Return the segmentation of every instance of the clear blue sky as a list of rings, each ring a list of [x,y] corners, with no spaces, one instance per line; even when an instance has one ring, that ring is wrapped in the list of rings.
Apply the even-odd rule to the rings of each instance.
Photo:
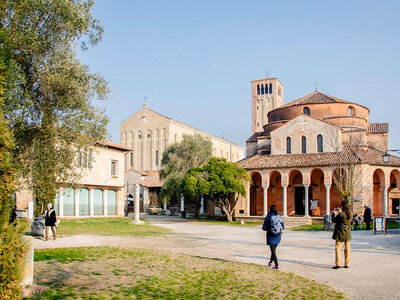
[[[316,81],[321,92],[370,107],[370,122],[389,122],[390,138],[390,148],[400,148],[400,10],[400,1],[354,1],[308,0],[279,1],[273,0],[251,1],[198,1],[192,0],[172,1],[124,1],[96,0],[94,14],[103,24],[105,31],[103,40],[99,45],[80,55],[81,60],[94,72],[99,72],[109,81],[111,89],[110,99],[105,106],[110,119],[109,130],[113,142],[120,142],[119,124],[142,107],[146,95],[149,107],[160,113],[220,137],[224,131],[227,139],[242,145],[251,134],[251,105],[250,82],[255,79],[264,78],[268,68],[270,77],[278,77],[284,86],[284,104],[314,91]]]

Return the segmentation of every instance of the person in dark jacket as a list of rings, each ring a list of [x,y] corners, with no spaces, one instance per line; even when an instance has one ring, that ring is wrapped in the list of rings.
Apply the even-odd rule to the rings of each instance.
[[[276,265],[272,268],[276,269],[279,269],[278,261],[276,253],[276,249],[279,244],[281,241],[282,230],[284,229],[284,226],[282,217],[278,215],[278,213],[277,209],[275,205],[272,205],[269,212],[265,218],[263,226],[263,230],[266,231],[266,242],[270,247],[271,254],[270,259],[268,266],[272,267],[272,261]],[[272,226],[272,219],[276,220],[280,223],[281,229],[280,233],[277,234],[273,233],[274,229]]]
[[[371,216],[371,209],[366,205],[364,205],[364,210],[365,208],[363,216],[364,221],[366,224],[366,230],[370,230],[370,224],[372,219]]]
[[[353,218],[353,215],[350,209],[349,204],[345,201],[341,201],[342,211],[338,209],[334,209],[334,215],[332,221],[335,222],[335,226],[332,238],[336,241],[335,244],[335,266],[331,267],[334,269],[340,268],[341,262],[341,250],[344,243],[345,249],[344,253],[345,257],[345,268],[349,268],[350,262],[350,251],[351,229],[351,222]]]
[[[45,235],[46,233],[45,239],[47,242],[48,238],[48,234],[49,228],[50,226],[53,234],[53,239],[56,240],[56,233],[55,229],[57,222],[56,217],[56,213],[54,209],[53,210],[52,205],[50,202],[47,206],[47,209],[44,215],[45,219],[45,224],[46,228]]]
[[[10,217],[9,224],[11,224],[15,222],[17,218],[16,207],[16,205],[14,205],[10,213]]]

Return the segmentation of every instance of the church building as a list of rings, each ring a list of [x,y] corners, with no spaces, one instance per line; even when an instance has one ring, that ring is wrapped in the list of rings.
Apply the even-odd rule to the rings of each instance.
[[[181,141],[184,134],[194,135],[197,134],[209,139],[212,143],[213,151],[213,156],[221,157],[225,158],[229,161],[238,161],[244,158],[244,148],[224,138],[220,138],[163,115],[149,108],[146,102],[144,106],[120,124],[121,138],[120,142],[124,146],[133,150],[125,155],[125,176],[127,197],[130,204],[127,210],[132,210],[134,191],[136,182],[140,183],[140,211],[145,212],[148,207],[162,207],[161,201],[158,197],[162,184],[159,180],[159,171],[161,167],[161,163],[162,155],[169,145],[176,143]]]
[[[312,93],[283,105],[283,84],[276,78],[265,78],[252,81],[252,135],[246,142],[246,158],[239,162],[252,178],[252,183],[248,184],[246,198],[241,199],[236,208],[236,216],[250,217],[265,216],[271,204],[277,205],[279,213],[287,217],[300,217],[307,223],[311,223],[311,217],[321,217],[341,205],[340,183],[350,183],[354,186],[352,190],[352,201],[355,212],[362,213],[364,204],[370,206],[374,216],[397,216],[399,212],[400,158],[388,154],[389,123],[369,123],[370,110],[362,105],[325,94],[316,90]]]

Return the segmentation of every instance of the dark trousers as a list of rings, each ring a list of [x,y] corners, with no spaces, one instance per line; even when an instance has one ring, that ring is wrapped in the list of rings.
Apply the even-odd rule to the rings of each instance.
[[[366,222],[366,230],[370,230],[370,222]]]
[[[271,252],[270,263],[274,262],[277,267],[278,265],[278,260],[276,255],[276,251],[277,245],[269,245],[270,247]]]

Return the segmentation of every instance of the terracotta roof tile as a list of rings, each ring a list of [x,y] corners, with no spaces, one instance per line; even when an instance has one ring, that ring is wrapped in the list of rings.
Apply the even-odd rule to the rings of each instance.
[[[371,123],[368,128],[367,133],[377,134],[378,133],[388,133],[389,129],[389,124],[387,123]]]
[[[246,158],[238,162],[242,167],[249,170],[252,169],[264,169],[285,168],[302,167],[325,166],[338,165],[339,161],[345,163],[349,161],[349,157],[355,157],[352,155],[357,155],[358,159],[358,163],[377,165],[394,166],[400,166],[400,158],[395,156],[390,156],[389,162],[384,163],[382,157],[384,153],[383,151],[370,147],[366,147],[362,148],[358,148],[355,152],[351,153],[348,149],[339,153],[335,152],[321,153],[297,154],[271,155],[260,155],[258,154],[248,158]]]
[[[327,95],[318,91],[316,91],[312,93],[300,98],[286,104],[278,108],[278,109],[282,108],[291,107],[297,105],[315,104],[332,103],[352,103],[345,100]]]
[[[246,140],[246,144],[248,142],[257,142],[257,138],[260,137],[266,136],[265,137],[269,136],[269,134],[264,132],[257,132],[255,133],[251,136],[251,137]]]
[[[151,172],[151,175],[147,176],[142,180],[138,183],[141,185],[145,187],[162,187],[164,183],[159,180],[159,172],[157,171],[146,171],[149,173]]]

